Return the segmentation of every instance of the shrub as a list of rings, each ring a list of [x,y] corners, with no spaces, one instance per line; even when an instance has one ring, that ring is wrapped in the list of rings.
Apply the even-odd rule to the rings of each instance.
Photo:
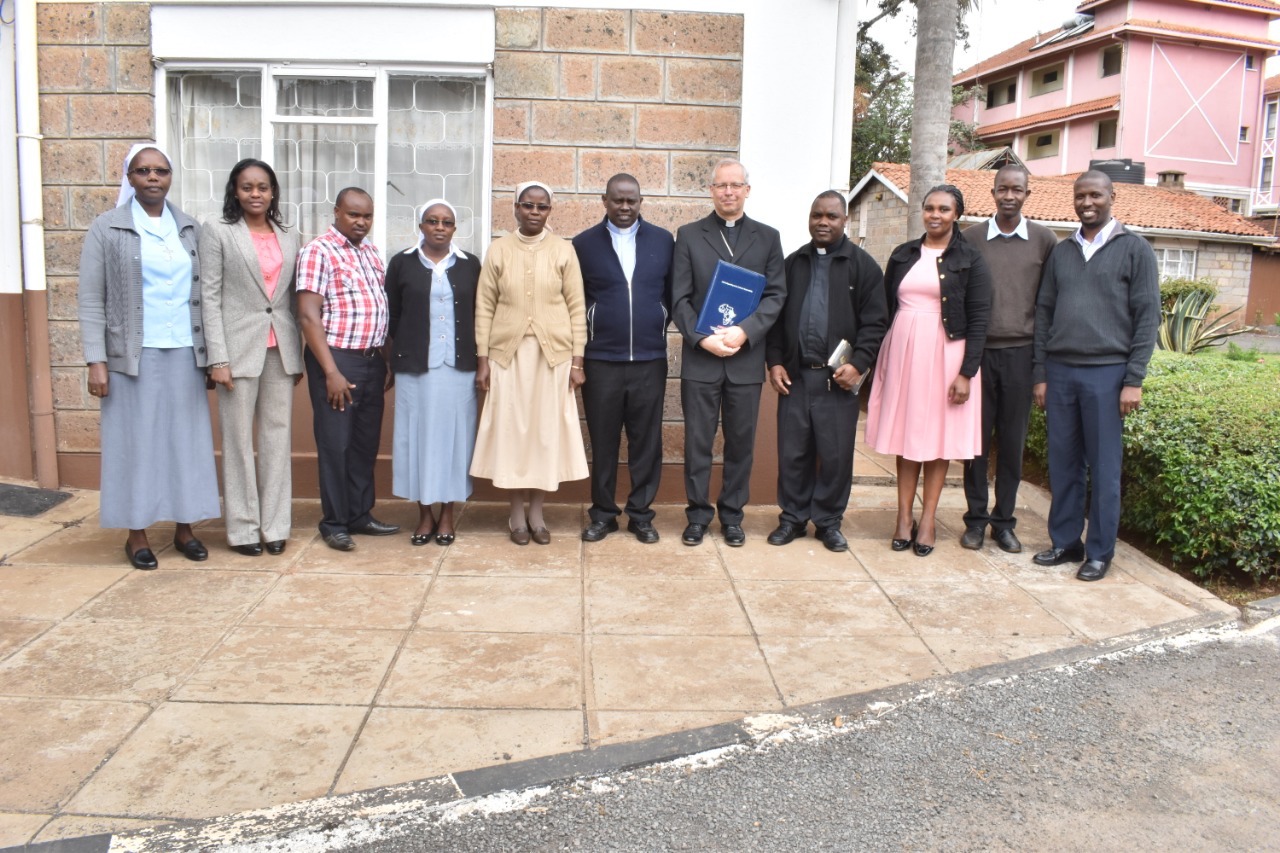
[[[1206,278],[1191,279],[1185,278],[1166,279],[1160,283],[1160,289],[1162,308],[1166,311],[1170,310],[1177,299],[1185,293],[1200,293],[1206,297],[1206,301],[1210,302],[1218,296],[1218,286],[1212,279]]]
[[[1162,309],[1162,320],[1158,330],[1157,343],[1160,349],[1193,354],[1216,344],[1228,337],[1244,333],[1244,328],[1230,329],[1230,321],[1224,319],[1240,309],[1236,308],[1223,314],[1211,323],[1205,318],[1216,307],[1212,303],[1213,296],[1209,296],[1198,290],[1190,290],[1180,294],[1175,298],[1171,307]]]
[[[1205,577],[1238,569],[1258,580],[1280,577],[1280,371],[1275,364],[1196,359],[1186,355],[1156,351],[1144,386],[1142,407],[1124,421],[1122,527],[1168,546],[1174,561]],[[1037,409],[1028,440],[1028,450],[1047,470],[1045,423]]]
[[[1226,358],[1233,361],[1257,361],[1261,355],[1260,349],[1256,346],[1245,348],[1239,346],[1233,342],[1229,342]]]

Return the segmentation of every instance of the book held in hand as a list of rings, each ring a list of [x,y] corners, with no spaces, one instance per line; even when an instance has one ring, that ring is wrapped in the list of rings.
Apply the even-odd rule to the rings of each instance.
[[[843,365],[851,363],[853,349],[847,340],[841,339],[828,359],[827,364],[833,371]],[[857,392],[865,380],[870,369],[860,375],[858,380],[850,391]]]
[[[738,325],[758,307],[766,282],[766,276],[720,259],[717,264],[695,328],[698,333],[706,335],[715,334],[717,328]]]

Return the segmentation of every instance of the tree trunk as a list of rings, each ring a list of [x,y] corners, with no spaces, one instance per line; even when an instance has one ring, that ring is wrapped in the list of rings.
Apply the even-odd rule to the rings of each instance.
[[[911,164],[908,220],[906,239],[918,237],[923,231],[919,215],[926,190],[945,181],[948,137],[952,107],[951,98],[954,54],[959,6],[959,0],[917,0],[917,41],[915,65],[911,143]]]

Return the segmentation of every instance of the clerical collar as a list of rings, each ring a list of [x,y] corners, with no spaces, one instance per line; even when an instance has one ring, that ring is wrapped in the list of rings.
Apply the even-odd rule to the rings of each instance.
[[[843,233],[837,242],[826,248],[820,247],[814,244],[814,247],[817,254],[824,255],[834,252],[840,249],[847,238]]]
[[[737,227],[742,220],[741,216],[736,220],[732,221],[728,221],[719,216],[719,214],[715,214],[716,217],[722,228],[732,228]]]
[[[606,227],[611,233],[623,236],[628,236],[633,235],[637,232],[640,221],[639,217],[630,227],[624,229],[620,228],[606,218]]]

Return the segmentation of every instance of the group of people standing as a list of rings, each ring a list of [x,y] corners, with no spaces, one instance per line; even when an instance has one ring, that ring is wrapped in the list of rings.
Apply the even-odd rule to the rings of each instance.
[[[596,543],[616,531],[625,511],[628,531],[644,544],[659,541],[652,508],[661,475],[668,325],[681,331],[687,545],[698,546],[718,515],[726,545],[741,546],[762,384],[778,392],[779,523],[767,541],[780,547],[804,535],[810,522],[828,550],[848,550],[841,526],[851,487],[859,386],[874,368],[866,438],[878,451],[897,455],[899,509],[891,547],[926,557],[936,544],[936,511],[949,460],[966,459],[967,527],[961,545],[979,549],[989,524],[999,548],[1020,552],[1013,513],[1031,399],[1049,410],[1053,548],[1034,558],[1045,566],[1082,559],[1081,577],[1106,574],[1118,522],[1119,418],[1136,407],[1155,332],[1146,292],[1154,289],[1154,256],[1110,217],[1111,184],[1093,172],[1076,181],[1082,231],[1064,243],[1020,215],[1028,191],[1026,170],[1008,166],[996,175],[997,216],[961,234],[962,194],[946,184],[925,195],[922,236],[895,249],[884,271],[846,236],[847,201],[835,190],[820,193],[809,210],[810,242],[784,258],[778,231],[745,215],[751,185],[743,163],[722,159],[708,181],[714,212],[670,234],[641,218],[642,190],[633,175],[614,175],[602,196],[605,218],[568,242],[547,229],[555,193],[537,181],[519,185],[512,205],[517,228],[488,247],[483,261],[454,244],[458,213],[445,198],[421,206],[418,242],[383,262],[370,240],[374,201],[359,187],[338,193],[332,227],[304,247],[280,218],[278,179],[265,161],[241,160],[228,177],[221,220],[201,227],[167,200],[173,166],[155,144],[129,151],[118,207],[94,220],[82,253],[79,302],[90,393],[102,400],[102,526],[128,528],[125,555],[140,570],[158,565],[146,529],[158,521],[174,521],[174,550],[192,561],[209,557],[190,525],[220,515],[205,383],[218,387],[228,545],[246,556],[284,553],[291,525],[290,401],[305,371],[313,412],[325,543],[338,551],[354,549],[353,535],[392,535],[400,528],[374,518],[374,475],[386,390],[397,385],[392,492],[420,505],[412,545],[455,541],[454,503],[468,499],[476,476],[510,492],[508,536],[517,545],[550,543],[543,502],[563,482],[591,477],[590,521],[580,538]],[[756,309],[735,323],[699,332],[698,319],[720,260],[760,273],[766,281]],[[632,486],[622,509],[615,499],[622,434]],[[723,431],[723,485],[712,503],[712,461],[717,430]],[[1085,460],[1094,480],[1087,555],[1083,543]],[[993,445],[998,455],[995,508],[988,512],[986,458]],[[594,460],[589,471],[574,397],[580,388]],[[914,519],[915,494],[923,473],[922,516]],[[1099,411],[1114,392],[1114,419]],[[1119,312],[1099,324],[1097,311]]]

